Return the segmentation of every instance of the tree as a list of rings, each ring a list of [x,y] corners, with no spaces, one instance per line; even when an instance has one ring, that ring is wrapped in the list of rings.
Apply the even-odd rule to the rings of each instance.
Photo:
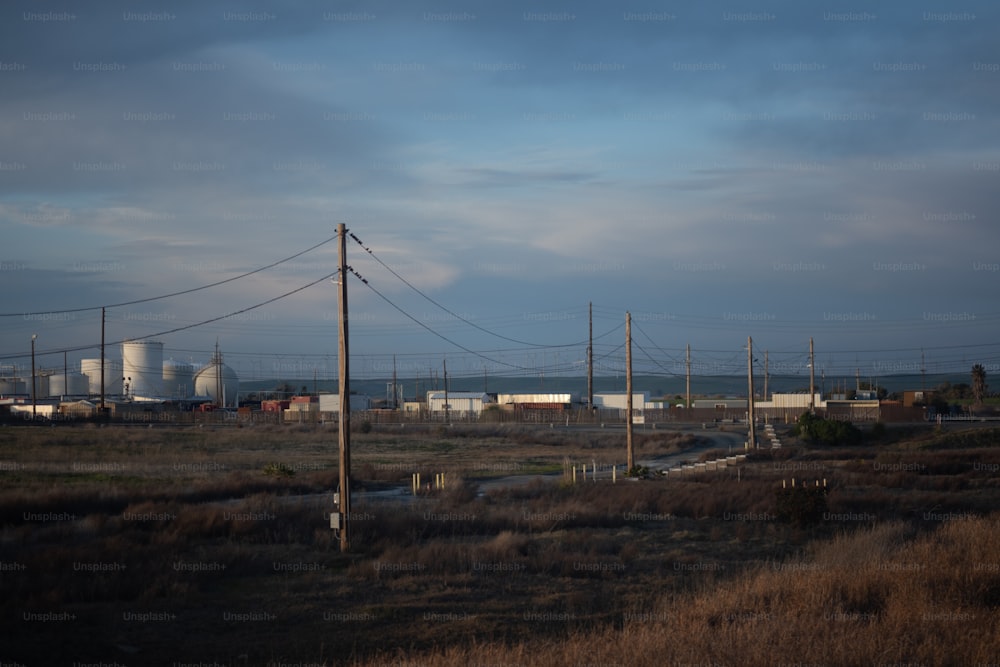
[[[288,381],[282,381],[277,384],[274,390],[279,399],[286,399],[294,393],[294,388]]]
[[[972,392],[975,405],[982,405],[984,399],[987,391],[986,376],[984,365],[976,363],[971,369],[972,379]]]
[[[799,417],[794,434],[806,441],[822,445],[854,445],[861,443],[862,435],[860,430],[851,423],[837,420],[826,419],[806,412]]]

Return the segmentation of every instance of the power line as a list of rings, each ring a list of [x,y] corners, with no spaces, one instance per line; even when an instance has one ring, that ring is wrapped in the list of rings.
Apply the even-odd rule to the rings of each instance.
[[[583,344],[588,341],[559,345],[549,345],[524,341],[502,335],[487,329],[454,312],[425,293],[403,277],[383,261],[353,233],[349,233],[350,237],[378,263],[422,297],[456,319],[483,332],[495,337],[515,343],[532,347],[548,348],[559,347],[571,347]]]
[[[374,287],[355,270],[351,267],[345,267],[349,270],[361,280],[364,285],[365,285],[388,304],[406,317],[437,337],[466,352],[495,364],[500,365],[519,370],[532,370],[525,367],[496,360],[468,348],[439,333],[416,318],[394,303]]]
[[[91,311],[139,304],[188,294],[218,286],[242,279],[269,269],[301,256],[337,239],[338,237],[334,236],[317,244],[283,259],[240,275],[198,287],[158,296],[118,303],[99,306],[40,311],[24,313],[0,313],[0,317],[23,317],[62,313],[73,313]]]
[[[166,335],[190,329],[235,316],[264,306],[302,291],[312,286],[336,276],[338,272],[334,272],[280,295],[254,305],[230,313],[194,323],[150,334],[113,341],[109,344],[114,345],[126,342],[143,340]],[[68,352],[73,352],[91,349],[98,347],[97,343],[88,345],[42,351],[37,354],[45,355]],[[1,359],[21,358],[23,355],[8,355],[0,356]]]

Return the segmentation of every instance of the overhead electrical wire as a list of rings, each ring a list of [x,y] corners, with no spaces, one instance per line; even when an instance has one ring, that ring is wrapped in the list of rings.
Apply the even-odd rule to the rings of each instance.
[[[22,317],[64,313],[72,313],[101,310],[103,308],[113,308],[150,302],[188,294],[236,281],[267,270],[297,258],[337,239],[336,235],[290,256],[267,265],[239,275],[209,284],[172,293],[158,296],[105,305],[67,309],[53,309],[41,311],[22,313],[0,313],[0,317]]]
[[[524,341],[499,334],[483,327],[456,313],[440,303],[415,286],[384,262],[353,233],[349,232],[350,237],[377,262],[402,282],[422,297],[456,319],[472,327],[492,336],[515,343],[532,347],[546,348],[573,347],[587,343],[586,340],[574,343],[555,345],[535,343]]]
[[[464,351],[475,356],[495,364],[519,370],[531,370],[525,367],[493,359],[468,348],[436,331],[410,314],[392,301],[373,286],[355,270],[350,267],[346,267],[355,275],[371,290],[388,304],[406,317],[414,322],[435,336]]]
[[[230,313],[174,328],[150,334],[106,342],[105,345],[115,345],[127,342],[144,340],[182,331],[205,325],[251,311],[290,296],[331,278],[337,275],[340,271],[336,271],[311,282],[272,298],[254,305],[234,311]],[[82,346],[37,351],[36,355],[42,356],[59,353],[79,351],[100,348],[100,344],[91,344]],[[19,355],[8,355],[0,356],[0,359],[22,358],[24,354]]]

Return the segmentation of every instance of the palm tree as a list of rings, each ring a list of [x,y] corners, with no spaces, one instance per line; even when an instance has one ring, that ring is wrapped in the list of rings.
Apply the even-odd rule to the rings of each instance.
[[[985,367],[981,364],[975,364],[972,368],[971,372],[972,376],[972,390],[974,401],[976,405],[982,405],[985,396],[987,391],[986,376]]]

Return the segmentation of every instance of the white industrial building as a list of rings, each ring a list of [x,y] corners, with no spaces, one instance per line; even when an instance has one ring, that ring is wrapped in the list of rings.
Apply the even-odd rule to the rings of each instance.
[[[747,399],[728,397],[730,398],[718,398],[696,399],[692,400],[692,407],[703,409],[730,410],[737,409],[746,410],[748,404]]]
[[[432,413],[442,413],[446,411],[457,415],[462,414],[480,414],[486,405],[492,403],[490,395],[484,392],[448,392],[435,390],[427,392],[427,410]]]
[[[577,401],[577,396],[569,393],[508,393],[504,394],[497,394],[496,403],[502,406],[529,406],[552,405],[569,405]]]
[[[340,394],[325,394],[321,393],[319,396],[319,411],[323,412],[340,413]],[[359,411],[366,411],[371,409],[371,398],[365,395],[351,394],[349,397],[350,409],[352,412]]]
[[[755,408],[763,408],[808,410],[810,407],[810,395],[803,393],[773,393],[768,401],[754,401]],[[813,396],[812,400],[814,408],[821,408],[825,407],[825,402],[818,391]]]
[[[623,410],[627,409],[628,395],[626,392],[615,393],[611,392],[593,394],[593,404],[595,408],[608,410],[615,409]],[[651,402],[648,390],[640,393],[633,392],[632,397],[632,406],[633,410],[653,409],[660,406]]]

